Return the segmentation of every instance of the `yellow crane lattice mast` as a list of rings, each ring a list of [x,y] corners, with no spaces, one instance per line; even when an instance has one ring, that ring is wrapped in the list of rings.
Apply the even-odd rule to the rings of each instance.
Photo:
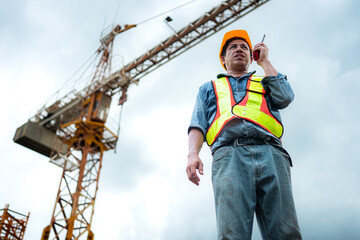
[[[41,239],[93,239],[94,235],[91,230],[94,208],[104,152],[115,148],[118,136],[104,124],[106,123],[112,97],[117,93],[122,93],[118,104],[123,104],[126,100],[126,91],[131,84],[137,84],[141,78],[174,58],[270,0],[226,0],[180,30],[150,50],[122,68],[112,72],[111,65],[113,42],[116,35],[137,26],[135,25],[116,26],[100,40],[101,45],[97,52],[100,57],[96,70],[88,84],[79,91],[70,91],[57,100],[45,105],[26,123],[17,129],[14,138],[15,142],[49,157],[51,162],[61,167],[63,171],[50,225],[45,228]]]

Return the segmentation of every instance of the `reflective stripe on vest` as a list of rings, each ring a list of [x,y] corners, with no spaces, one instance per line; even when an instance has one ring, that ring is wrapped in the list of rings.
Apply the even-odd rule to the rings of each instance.
[[[263,128],[277,137],[281,138],[283,131],[283,125],[273,116],[268,107],[264,95],[265,91],[261,84],[262,77],[252,76],[248,79],[246,93],[242,100],[236,105],[230,84],[227,78],[225,77],[212,81],[217,99],[217,113],[206,135],[206,142],[211,146],[215,141],[218,136],[227,122],[237,117],[243,118],[252,122]]]
[[[217,100],[217,111],[214,119],[206,134],[206,140],[209,146],[213,144],[225,124],[232,119],[236,118],[231,111],[232,108],[235,104],[235,100],[234,100],[230,83],[226,77],[222,77],[212,82]]]
[[[270,111],[267,104],[265,97],[264,98],[265,91],[261,84],[262,77],[253,76],[248,80],[247,87],[247,91],[245,97],[238,103],[233,107],[232,112],[239,117],[250,121],[260,126],[268,131],[278,138],[280,138],[283,134],[283,127],[281,123],[276,119]]]

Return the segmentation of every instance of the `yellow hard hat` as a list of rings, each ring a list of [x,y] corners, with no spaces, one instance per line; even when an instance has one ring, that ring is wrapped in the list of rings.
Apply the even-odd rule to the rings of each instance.
[[[225,34],[222,41],[219,54],[220,61],[225,70],[226,69],[221,60],[221,54],[223,50],[224,46],[229,39],[236,38],[240,38],[246,41],[250,48],[250,50],[252,50],[252,46],[249,35],[248,35],[247,31],[243,30],[233,30],[226,33]]]

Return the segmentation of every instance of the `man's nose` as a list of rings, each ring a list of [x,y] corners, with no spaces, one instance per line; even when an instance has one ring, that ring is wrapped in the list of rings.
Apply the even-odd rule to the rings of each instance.
[[[235,49],[237,53],[238,52],[242,52],[243,50],[240,46]]]

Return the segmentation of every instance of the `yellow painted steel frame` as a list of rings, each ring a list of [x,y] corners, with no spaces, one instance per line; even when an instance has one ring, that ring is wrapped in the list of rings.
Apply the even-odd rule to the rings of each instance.
[[[97,145],[100,149],[101,153],[102,152],[110,149],[102,142],[103,138],[103,134],[105,130],[107,130],[113,134],[113,136],[117,138],[117,136],[110,131],[105,127],[104,123],[102,123],[91,121],[75,121],[62,126],[60,127],[65,128],[69,126],[74,124],[76,128],[76,130],[73,134],[70,139],[65,139],[65,143],[67,143],[69,147],[74,146],[79,143],[83,145],[82,141],[84,141],[90,146],[93,144]]]
[[[93,215],[98,183],[102,162],[103,152],[114,148],[118,137],[104,125],[106,118],[104,120],[92,118],[97,111],[95,101],[99,99],[99,95],[106,93],[109,97],[121,89],[126,89],[131,83],[137,83],[139,79],[217,32],[236,20],[252,11],[269,0],[257,0],[244,2],[240,0],[231,0],[223,2],[187,26],[123,68],[115,72],[111,73],[111,58],[114,34],[107,35],[103,40],[98,52],[102,56],[89,86],[76,93],[75,98],[68,102],[65,97],[56,105],[65,104],[63,108],[49,117],[46,108],[33,117],[39,122],[50,125],[52,119],[61,126],[63,114],[70,112],[74,108],[77,113],[79,95],[81,99],[83,110],[80,116],[74,116],[77,120],[67,124],[60,127],[58,136],[69,146],[66,156],[57,155],[64,159],[63,172],[49,229],[45,227],[42,239],[46,239],[47,233],[54,234],[53,239],[78,239],[88,233],[88,239],[93,239],[94,236],[90,229]],[[66,169],[67,162],[75,162],[75,168]]]
[[[26,215],[21,214],[16,212],[9,209],[9,204],[6,204],[5,208],[4,209],[0,209],[0,221],[0,239],[3,240],[8,240],[13,239],[22,240],[24,237],[24,235],[30,214]]]
[[[49,236],[52,238],[41,238],[44,239],[67,239],[65,240],[78,239],[87,234],[89,239],[93,239],[93,234],[91,231],[91,227],[94,210],[94,206],[98,188],[98,183],[102,164],[103,150],[106,148],[96,139],[97,135],[83,129],[78,130],[84,136],[78,136],[74,138],[81,144],[77,144],[77,149],[69,151],[68,156],[73,158],[79,163],[79,167],[75,170],[70,172],[64,167],[62,176],[51,221],[50,226],[54,236]],[[77,157],[75,153],[81,153],[81,158]],[[49,231],[49,228],[45,228],[44,231]]]
[[[83,121],[79,120],[60,126],[64,131],[68,128],[72,127],[73,131],[69,131],[64,137],[63,141],[70,147],[66,157],[70,159],[74,162],[78,163],[78,168],[72,171],[68,171],[64,165],[64,168],[57,196],[53,214],[50,225],[44,229],[42,240],[49,239],[78,239],[87,234],[87,239],[93,239],[94,235],[91,231],[91,226],[100,173],[102,162],[103,152],[114,148],[118,137],[106,127],[104,123],[87,120]],[[104,138],[104,132],[108,132],[113,142]],[[53,233],[56,236],[48,236]],[[89,108],[89,113],[93,110]]]

